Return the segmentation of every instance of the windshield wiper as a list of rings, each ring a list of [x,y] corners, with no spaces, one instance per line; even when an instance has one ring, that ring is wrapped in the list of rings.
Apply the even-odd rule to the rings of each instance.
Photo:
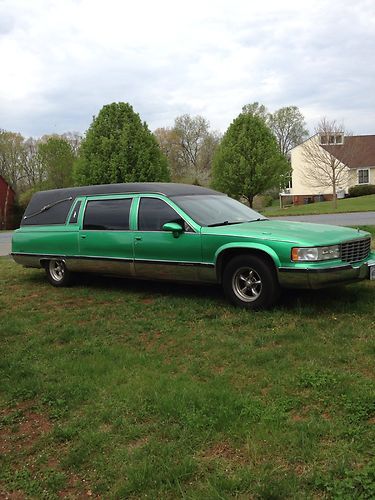
[[[270,219],[264,218],[257,218],[259,219],[247,220],[239,221],[235,221],[229,222],[231,221],[225,221],[217,223],[207,225],[207,227],[213,227],[227,225],[241,224],[244,223],[260,221],[268,220]]]
[[[211,224],[207,225],[207,227],[213,227],[225,225],[229,225],[240,224],[249,221],[223,221],[223,222]]]

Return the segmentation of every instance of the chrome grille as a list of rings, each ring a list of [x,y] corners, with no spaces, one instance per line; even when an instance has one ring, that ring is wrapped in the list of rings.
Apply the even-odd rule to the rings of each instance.
[[[346,262],[353,263],[358,262],[364,259],[369,255],[371,246],[371,237],[367,238],[356,240],[351,241],[341,244],[341,260]]]

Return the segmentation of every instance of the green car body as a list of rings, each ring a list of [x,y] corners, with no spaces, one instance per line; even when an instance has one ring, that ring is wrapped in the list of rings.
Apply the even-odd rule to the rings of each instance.
[[[129,277],[187,282],[222,283],[229,299],[236,304],[255,309],[273,305],[282,288],[318,288],[375,277],[375,253],[370,251],[371,241],[369,233],[348,228],[325,225],[268,220],[260,216],[248,222],[224,221],[211,227],[202,224],[186,210],[190,200],[195,207],[207,202],[228,203],[228,198],[220,193],[195,186],[169,184],[137,183],[101,187],[74,188],[70,190],[55,190],[47,192],[49,204],[41,206],[43,198],[32,201],[24,216],[24,223],[15,231],[12,242],[12,255],[15,261],[27,267],[45,268],[53,285],[67,284],[65,278],[75,272],[91,272]],[[126,229],[110,228],[86,224],[85,220],[88,203],[93,211],[105,207],[125,205],[128,219]],[[165,205],[177,214],[172,220],[163,220],[159,230],[145,230],[140,227],[138,217],[141,203],[143,207]],[[293,252],[301,252],[303,259],[310,248],[315,252],[324,252],[324,260],[308,261],[295,261]],[[48,210],[57,212],[59,203],[64,207],[63,213],[50,224]],[[65,277],[61,279],[51,266],[61,270]],[[149,209],[147,217],[154,217]]]

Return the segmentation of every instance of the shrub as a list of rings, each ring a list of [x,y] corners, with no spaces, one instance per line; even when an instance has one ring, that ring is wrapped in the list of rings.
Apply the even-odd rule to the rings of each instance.
[[[371,184],[368,184],[364,185],[356,185],[349,188],[349,193],[350,197],[356,197],[368,195],[375,194],[375,185]]]

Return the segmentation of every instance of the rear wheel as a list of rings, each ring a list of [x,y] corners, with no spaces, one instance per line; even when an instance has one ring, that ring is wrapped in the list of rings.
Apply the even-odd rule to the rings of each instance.
[[[53,286],[59,287],[68,286],[71,282],[71,275],[70,271],[66,267],[64,261],[60,259],[54,259],[46,262],[46,272],[48,280]]]
[[[228,299],[234,304],[241,307],[254,310],[266,309],[274,305],[278,298],[280,293],[280,288],[274,268],[264,259],[255,255],[240,255],[230,260],[224,269],[223,278],[223,290]]]

